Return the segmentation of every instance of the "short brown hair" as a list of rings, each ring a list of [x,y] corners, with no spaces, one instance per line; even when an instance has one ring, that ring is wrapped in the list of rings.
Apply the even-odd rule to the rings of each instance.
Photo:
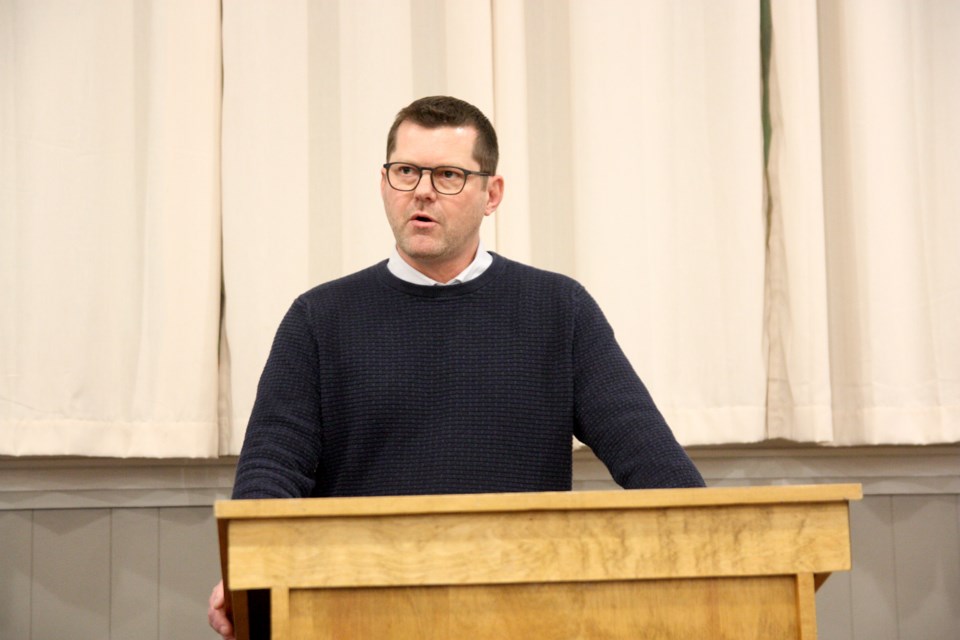
[[[481,171],[495,174],[498,162],[499,153],[496,132],[487,117],[476,107],[462,100],[447,96],[432,96],[416,100],[398,113],[388,134],[387,145],[387,162],[395,149],[398,128],[406,120],[427,128],[471,126],[477,130],[477,136],[472,155],[480,166]]]

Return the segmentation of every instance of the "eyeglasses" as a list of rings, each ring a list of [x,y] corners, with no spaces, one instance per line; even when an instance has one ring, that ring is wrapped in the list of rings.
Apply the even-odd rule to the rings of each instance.
[[[401,191],[412,191],[416,189],[420,182],[424,171],[430,171],[431,184],[437,193],[445,195],[457,195],[464,189],[467,179],[470,175],[485,176],[492,176],[487,172],[473,171],[453,166],[423,167],[407,163],[397,162],[391,162],[383,165],[385,169],[388,182],[393,189]]]

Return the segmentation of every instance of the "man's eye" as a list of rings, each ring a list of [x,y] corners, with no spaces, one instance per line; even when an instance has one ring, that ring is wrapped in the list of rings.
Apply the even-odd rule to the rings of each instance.
[[[397,168],[398,172],[404,175],[409,175],[414,172],[414,168],[413,167],[404,165]]]

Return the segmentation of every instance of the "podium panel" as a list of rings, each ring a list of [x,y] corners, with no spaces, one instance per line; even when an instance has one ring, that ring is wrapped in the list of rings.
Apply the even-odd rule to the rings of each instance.
[[[251,622],[269,615],[270,637],[277,638],[655,638],[815,638],[814,588],[832,571],[850,568],[848,501],[862,496],[859,484],[725,489],[701,489],[218,502],[216,506],[225,582],[232,601],[239,638],[250,637]],[[247,606],[247,592],[269,590],[269,608]]]
[[[573,638],[703,638],[739,640],[746,638],[800,638],[796,609],[796,580],[791,576],[744,578],[532,584],[500,586],[430,587],[368,589],[290,590],[290,638],[416,638],[425,640],[530,638],[558,640]]]

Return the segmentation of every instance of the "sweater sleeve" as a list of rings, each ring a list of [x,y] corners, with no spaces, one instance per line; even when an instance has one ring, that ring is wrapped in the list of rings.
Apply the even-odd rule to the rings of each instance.
[[[599,307],[589,294],[580,287],[575,294],[573,350],[575,409],[575,435],[590,447],[609,469],[615,481],[625,488],[701,487],[705,485],[703,478],[674,436],[644,385],[633,369],[616,340],[613,331]]]
[[[233,493],[233,499],[307,497],[312,493],[321,449],[321,424],[317,345],[303,304],[298,299],[287,313],[278,330],[258,387],[257,394],[238,463]]]

